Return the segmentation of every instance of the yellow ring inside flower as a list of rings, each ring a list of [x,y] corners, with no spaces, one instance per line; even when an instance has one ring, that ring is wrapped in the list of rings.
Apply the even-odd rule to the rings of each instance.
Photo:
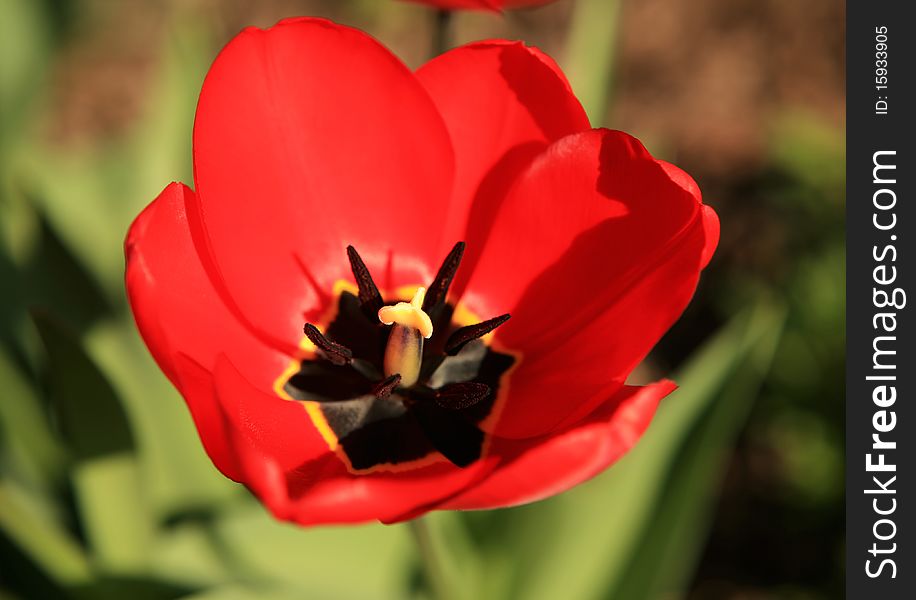
[[[354,468],[322,411],[319,402],[292,398],[284,388],[285,383],[299,370],[302,361],[315,358],[317,349],[314,343],[305,336],[299,341],[300,355],[287,366],[274,382],[273,390],[280,398],[302,404],[310,419],[328,446],[342,461],[351,473],[366,474],[376,472],[395,472],[411,470],[447,460],[437,451],[433,451],[419,459],[397,463],[383,463],[367,469]],[[508,392],[508,377],[521,361],[521,354],[501,347],[494,343],[494,331],[479,338],[486,344],[515,358],[514,363],[505,374],[492,410],[481,424],[485,431],[490,429],[497,421]],[[338,310],[338,300],[344,292],[358,295],[358,288],[355,284],[345,280],[339,280],[333,285],[332,300],[326,313],[315,323],[322,331],[336,318]],[[455,306],[451,320],[454,325],[460,326],[473,325],[484,320],[459,301]],[[400,286],[391,295],[380,289],[383,297],[404,298],[412,298],[421,285]],[[480,456],[486,456],[491,436],[485,434],[484,446]]]

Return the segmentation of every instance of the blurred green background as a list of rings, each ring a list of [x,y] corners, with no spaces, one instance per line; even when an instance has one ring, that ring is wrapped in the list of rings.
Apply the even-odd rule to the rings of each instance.
[[[505,14],[457,14],[452,21],[453,44],[488,37],[521,38],[558,58],[595,124],[626,130],[694,176],[722,221],[722,243],[688,311],[635,375],[640,381],[672,374],[682,388],[665,400],[646,436],[615,468],[570,492],[534,505],[494,512],[434,514],[430,520],[458,586],[454,598],[535,599],[828,599],[842,596],[843,549],[844,211],[845,194],[844,3],[830,0],[561,0],[544,8]],[[430,55],[435,13],[425,7],[388,0],[0,0],[0,599],[100,598],[104,599],[429,598],[415,547],[405,526],[372,526],[302,529],[273,522],[243,488],[220,477],[203,452],[184,404],[155,366],[135,331],[122,290],[122,240],[132,218],[171,180],[191,181],[191,126],[202,77],[219,48],[244,25],[268,26],[286,15],[319,15],[364,28],[415,67]]]

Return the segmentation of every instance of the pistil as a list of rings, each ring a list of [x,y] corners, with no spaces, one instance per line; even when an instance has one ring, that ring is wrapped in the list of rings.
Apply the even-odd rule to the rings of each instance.
[[[431,319],[422,308],[426,292],[425,288],[420,287],[410,302],[400,302],[392,306],[384,306],[378,310],[378,318],[384,325],[392,325],[385,351],[383,367],[386,377],[400,374],[400,385],[407,387],[414,385],[419,377],[423,353],[424,340],[432,337],[433,329]]]

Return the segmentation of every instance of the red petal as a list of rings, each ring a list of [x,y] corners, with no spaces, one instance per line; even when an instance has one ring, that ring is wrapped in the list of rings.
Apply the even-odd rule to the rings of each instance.
[[[219,402],[229,424],[244,436],[250,446],[271,459],[281,469],[285,471],[292,469],[308,461],[331,454],[329,447],[306,412],[304,403],[281,398],[273,393],[260,390],[242,376],[237,367],[227,357],[221,357],[214,372],[215,387]]]
[[[185,398],[205,451],[219,471],[232,480],[239,482],[244,481],[244,474],[237,454],[238,450],[233,445],[234,437],[218,401],[211,372],[185,355],[177,354],[173,361],[180,376],[176,381],[176,385],[181,391]]]
[[[703,222],[705,233],[705,242],[701,262],[701,268],[705,268],[711,259],[718,244],[720,231],[718,216],[711,207],[703,205]],[[663,167],[671,179],[694,197],[698,202],[702,202],[701,191],[693,178],[678,167],[665,161],[657,160],[658,164]]]
[[[244,430],[240,430],[227,415],[218,397],[215,380],[212,374],[182,354],[177,361],[181,368],[183,389],[192,390],[197,401],[189,406],[199,429],[205,448],[216,466],[228,477],[247,486],[271,511],[279,519],[289,519],[289,504],[283,471],[274,459],[256,446]],[[331,455],[325,449],[325,455]]]
[[[447,463],[441,463],[412,471],[389,473],[377,473],[355,476],[345,472],[340,464],[310,465],[311,469],[291,475],[292,485],[292,520],[304,525],[359,522],[377,520],[388,524],[414,518],[438,506],[444,500],[474,486],[491,472],[498,461],[497,457],[489,457],[462,469]],[[303,491],[295,493],[298,486]]]
[[[184,185],[173,182],[137,217],[130,229],[125,245],[127,259],[126,284],[129,299],[139,330],[156,361],[185,398],[207,453],[222,472],[232,479],[242,480],[237,451],[231,443],[223,408],[219,406],[210,374],[217,366],[220,356],[226,355],[243,369],[240,379],[252,381],[248,386],[269,390],[290,361],[290,357],[261,342],[237,320],[214,289],[200,260],[194,244],[193,225],[189,221],[185,206],[193,202],[194,193]],[[327,452],[327,445],[321,440],[319,448]]]
[[[243,314],[284,345],[299,341],[303,321],[318,316],[336,279],[350,279],[345,245],[354,244],[384,288],[431,279],[441,258],[437,253],[452,180],[453,158],[447,132],[435,107],[412,73],[380,44],[362,32],[323,20],[303,18],[281,22],[268,30],[246,29],[226,46],[215,61],[203,85],[194,130],[195,177],[203,225],[220,278]]]
[[[680,315],[694,291],[704,256],[714,243],[706,239],[708,217],[697,197],[669,176],[636,139],[619,132],[596,130],[563,138],[542,154],[517,181],[501,210],[484,253],[472,277],[465,299],[472,310],[484,317],[509,312],[513,318],[496,332],[496,341],[524,356],[513,373],[496,433],[501,436],[530,438],[582,419],[623,384],[629,373]]]
[[[455,152],[456,169],[455,186],[443,241],[448,246],[459,240],[466,240],[469,244],[458,279],[452,287],[459,294],[481,251],[489,229],[508,188],[523,168],[550,143],[572,133],[590,128],[588,118],[559,68],[550,57],[519,42],[487,41],[459,47],[433,59],[417,71],[417,77],[429,92],[446,122]],[[444,255],[449,248],[443,247],[439,252]]]
[[[262,389],[270,389],[289,361],[289,357],[264,344],[235,317],[213,286],[195,247],[194,236],[186,207],[194,202],[194,192],[182,184],[172,183],[134,220],[125,243],[127,293],[139,330],[156,361],[174,384],[180,388],[180,370],[176,364],[176,353],[183,353],[209,371],[215,367],[217,355],[225,353],[237,364],[243,365],[244,375]]]
[[[512,441],[508,440],[495,441],[492,452],[503,454],[504,462],[483,482],[438,507],[446,509],[486,509],[516,505],[536,501],[565,491],[587,480],[609,467],[633,446],[648,426],[660,400],[676,388],[673,382],[662,381],[645,387],[625,387],[584,421],[558,434],[537,440]]]
[[[490,457],[462,470],[446,462],[396,473],[353,474],[349,472],[341,460],[333,454],[309,418],[302,403],[282,399],[255,389],[228,360],[222,359],[216,369],[215,384],[226,432],[241,469],[241,481],[250,487],[277,517],[307,525],[322,523],[344,523],[377,520],[393,522],[411,518],[477,482],[490,473],[498,461],[498,457]]]
[[[499,459],[493,456],[462,470],[445,462],[406,472],[356,475],[349,472],[337,456],[332,454],[307,417],[303,404],[266,395],[251,386],[227,360],[221,358],[215,377],[185,357],[179,357],[183,382],[200,394],[192,409],[206,448],[218,468],[229,477],[246,485],[278,519],[293,521],[303,525],[374,521],[393,522],[413,518],[483,479],[492,471]]]

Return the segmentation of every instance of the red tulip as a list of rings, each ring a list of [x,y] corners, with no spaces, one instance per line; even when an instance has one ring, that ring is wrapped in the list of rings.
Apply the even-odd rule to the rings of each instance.
[[[522,8],[529,7],[535,7],[550,3],[554,0],[409,0],[409,1],[433,6],[444,9],[473,9],[499,11],[506,9]]]
[[[286,20],[268,30],[246,29],[222,50],[203,83],[193,134],[195,191],[173,182],[135,219],[126,241],[128,295],[140,332],[157,362],[187,402],[206,451],[223,474],[248,486],[277,517],[303,524],[409,519],[432,509],[477,509],[521,504],[562,492],[607,468],[637,441],[673,384],[666,380],[642,388],[624,384],[629,374],[683,311],[718,240],[718,221],[691,178],[676,167],[653,158],[636,139],[617,131],[592,128],[557,64],[536,49],[505,41],[479,42],[452,50],[412,72],[380,44],[361,32],[319,19]],[[428,290],[407,305],[419,285]]]

